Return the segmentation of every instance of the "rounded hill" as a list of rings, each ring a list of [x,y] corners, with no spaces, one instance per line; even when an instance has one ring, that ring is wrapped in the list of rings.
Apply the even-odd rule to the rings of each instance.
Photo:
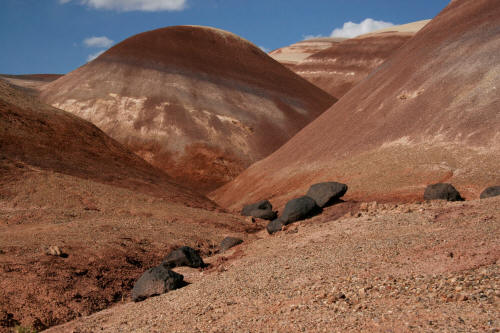
[[[251,164],[271,153],[336,101],[333,97],[284,67],[251,43],[231,33],[217,29],[197,26],[176,26],[145,32],[129,38],[113,47],[95,60],[44,87],[41,98],[50,104],[91,121],[112,137],[123,143],[152,164],[164,170],[179,181],[200,191],[210,190],[230,180]]]

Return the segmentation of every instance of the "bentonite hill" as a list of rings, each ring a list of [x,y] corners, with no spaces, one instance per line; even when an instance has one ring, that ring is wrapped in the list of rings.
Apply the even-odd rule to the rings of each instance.
[[[337,179],[350,185],[350,198],[371,198],[381,200],[407,200],[420,198],[427,183],[453,182],[467,198],[478,198],[481,191],[491,183],[499,183],[498,161],[500,157],[500,128],[498,88],[500,81],[498,57],[500,51],[499,22],[495,17],[500,13],[500,7],[493,1],[454,1],[439,15],[384,63],[351,90],[333,106],[269,157],[253,165],[232,182],[213,192],[210,196],[225,207],[240,207],[243,203],[262,198],[275,198],[275,202],[281,202],[299,193],[305,193],[309,184],[326,179]]]
[[[400,26],[396,26],[376,32],[345,40],[339,43],[334,44],[330,47],[314,53],[294,65],[292,69],[293,71],[337,98],[340,98],[358,83],[370,74],[370,72],[380,65],[409,40],[423,27],[430,21],[426,20]]]
[[[279,64],[251,43],[231,33],[211,28],[192,26],[177,26],[150,31],[132,37],[118,44],[90,63],[44,87],[41,95],[43,100],[52,105],[75,114],[92,122],[109,135],[125,145],[152,164],[162,169],[185,185],[203,191],[214,188],[232,179],[252,163],[270,154],[303,127],[335,102],[334,98]]]

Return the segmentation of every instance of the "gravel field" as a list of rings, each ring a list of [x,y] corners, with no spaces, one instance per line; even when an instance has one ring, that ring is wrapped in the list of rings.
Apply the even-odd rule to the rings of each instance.
[[[256,240],[247,242],[221,255],[205,258],[212,265],[203,271],[187,268],[177,269],[190,284],[183,288],[139,303],[125,302],[112,308],[48,330],[52,332],[325,332],[366,331],[400,332],[404,331],[467,332],[496,332],[500,329],[499,310],[500,286],[499,262],[500,254],[500,197],[490,199],[451,203],[440,201],[401,205],[369,203],[360,204],[359,213],[349,213],[333,222],[331,217],[335,207],[327,208],[322,215],[290,226],[286,230],[269,237],[265,231],[258,232]]]

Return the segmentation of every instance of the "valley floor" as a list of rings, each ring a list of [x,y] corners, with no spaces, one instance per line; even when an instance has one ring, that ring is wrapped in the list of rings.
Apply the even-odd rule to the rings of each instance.
[[[255,240],[246,242],[230,251],[205,259],[213,266],[204,272],[187,268],[177,269],[190,284],[184,288],[137,303],[128,302],[49,330],[53,332],[325,332],[366,331],[400,332],[404,331],[469,332],[497,332],[500,328],[500,197],[489,199],[450,203],[439,201],[400,205],[390,204],[361,204],[337,220],[335,216],[347,202],[326,209],[322,215],[290,226],[286,230],[269,237],[265,231],[258,232]]]

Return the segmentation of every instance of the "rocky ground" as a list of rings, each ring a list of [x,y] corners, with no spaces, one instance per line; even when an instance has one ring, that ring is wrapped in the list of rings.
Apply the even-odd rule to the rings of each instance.
[[[410,331],[434,332],[498,332],[500,328],[500,261],[500,197],[490,199],[451,203],[440,201],[398,205],[388,204],[344,202],[326,209],[323,214],[302,222],[289,225],[288,229],[271,236],[264,231],[256,233],[256,237],[226,252],[205,259],[211,266],[204,270],[181,268],[174,269],[184,275],[189,286],[135,304],[124,298],[122,303],[106,310],[51,329],[50,332],[289,332],[375,331],[392,332]]]
[[[39,330],[66,322],[75,318],[91,314],[127,299],[135,280],[148,268],[158,264],[171,249],[187,244],[199,251],[203,255],[210,255],[217,251],[217,246],[224,237],[230,235],[246,239],[262,227],[216,209],[189,207],[184,204],[171,202],[168,198],[156,197],[117,187],[58,173],[38,170],[18,162],[17,171],[8,168],[8,178],[0,177],[0,332],[10,332],[15,325],[35,328]],[[0,162],[0,176],[5,165]]]

